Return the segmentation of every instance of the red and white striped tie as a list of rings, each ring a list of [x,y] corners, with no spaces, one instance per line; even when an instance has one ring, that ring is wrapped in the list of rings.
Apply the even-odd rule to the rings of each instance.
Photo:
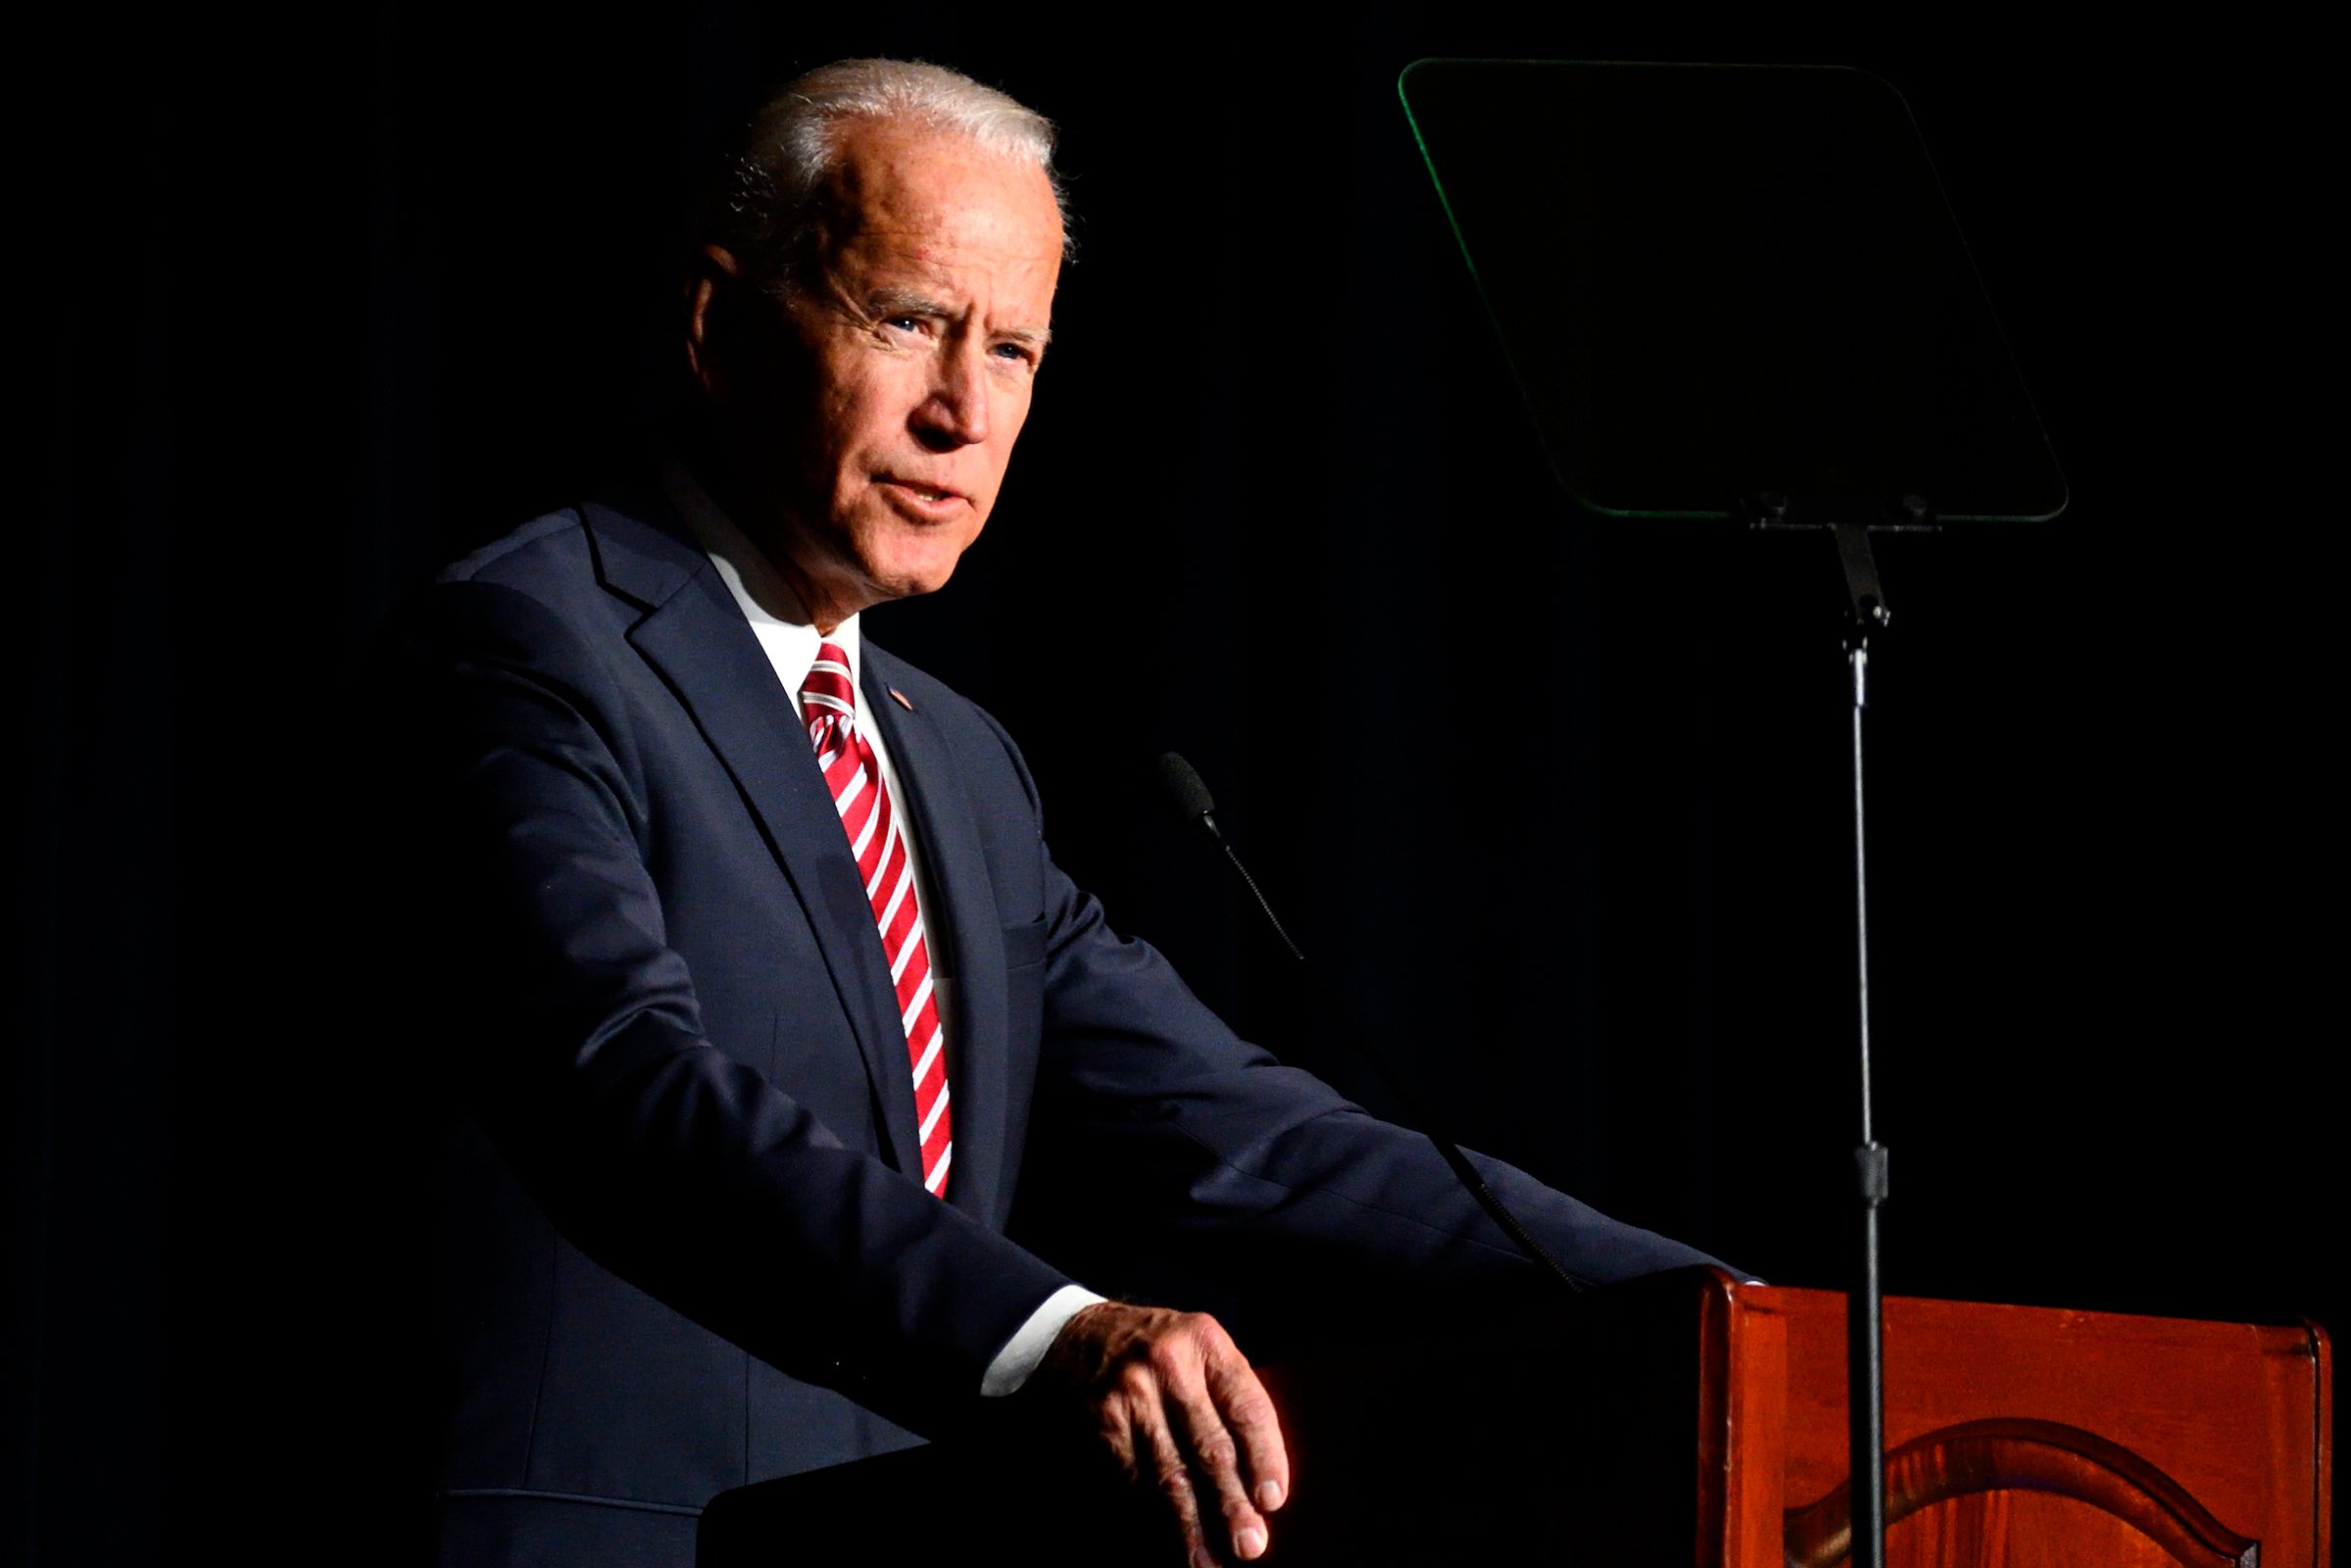
[[[855,688],[846,655],[837,645],[824,642],[801,691],[802,708],[818,760],[855,855],[890,965],[911,1064],[924,1186],[944,1198],[952,1155],[951,1121],[941,1027],[911,864],[872,747],[857,725]]]

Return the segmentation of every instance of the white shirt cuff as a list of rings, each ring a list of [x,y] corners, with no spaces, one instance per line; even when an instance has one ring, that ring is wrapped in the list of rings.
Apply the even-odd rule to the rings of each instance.
[[[1017,1392],[1034,1372],[1069,1319],[1088,1306],[1106,1300],[1105,1297],[1072,1284],[1059,1288],[1043,1302],[1005,1344],[986,1369],[980,1391],[983,1397],[1002,1397]]]

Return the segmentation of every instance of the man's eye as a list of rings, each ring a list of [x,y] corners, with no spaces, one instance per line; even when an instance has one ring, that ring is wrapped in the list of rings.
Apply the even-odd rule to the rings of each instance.
[[[885,324],[893,328],[911,332],[920,330],[921,322],[919,318],[902,315],[886,318]]]

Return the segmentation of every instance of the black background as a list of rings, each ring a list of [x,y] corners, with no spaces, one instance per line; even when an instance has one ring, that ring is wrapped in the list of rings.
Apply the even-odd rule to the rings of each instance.
[[[1045,14],[906,5],[887,21],[718,3],[600,14],[559,5],[258,14],[96,12],[21,36],[18,234],[32,590],[17,600],[10,1019],[0,1531],[32,1561],[142,1562],[236,1522],[246,1555],[304,1554],[286,1499],[334,1494],[355,1365],[350,1294],[394,1283],[311,1266],[341,1211],[324,1150],[400,1062],[352,1059],[370,1000],[332,981],[373,890],[336,872],[364,836],[316,741],[349,715],[351,661],[396,596],[459,551],[563,501],[632,441],[665,340],[684,188],[723,126],[758,87],[847,53],[918,54],[996,81],[1058,119],[1081,228],[1036,410],[991,530],[947,593],[871,616],[871,633],[990,706],[1028,749],[1059,858],[1246,1031],[1385,1107],[1243,917],[1217,867],[1158,816],[1147,763],[1163,747],[1189,753],[1292,925],[1477,1143],[1600,1204],[1791,1284],[1842,1283],[1852,1109],[1840,585],[1825,539],[1582,523],[1557,500],[1396,102],[1396,73],[1418,55],[1794,61],[1869,67],[1907,92],[2074,490],[2058,524],[1888,542],[1880,552],[1898,623],[1877,662],[1871,787],[1880,1132],[1894,1152],[1886,1282],[1892,1292],[2212,1317],[2351,1321],[2331,1254],[2339,1224],[2330,897],[2340,867],[2322,737],[2338,726],[2324,532],[2340,344],[2313,63],[2245,14],[2204,33],[2054,33],[2046,14],[1927,9],[1862,27],[1452,2],[1306,24],[1270,6]]]

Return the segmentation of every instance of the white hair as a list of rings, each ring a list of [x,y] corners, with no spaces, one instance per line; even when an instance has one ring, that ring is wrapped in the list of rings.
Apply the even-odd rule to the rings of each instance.
[[[746,264],[780,287],[790,287],[807,255],[812,232],[811,201],[837,164],[845,124],[857,120],[902,121],[967,137],[992,151],[1033,163],[1046,173],[1063,220],[1065,260],[1071,253],[1066,196],[1052,161],[1056,137],[1052,122],[1004,93],[947,68],[920,62],[857,58],[817,68],[783,85],[752,116],[730,165],[721,217],[722,237]]]

